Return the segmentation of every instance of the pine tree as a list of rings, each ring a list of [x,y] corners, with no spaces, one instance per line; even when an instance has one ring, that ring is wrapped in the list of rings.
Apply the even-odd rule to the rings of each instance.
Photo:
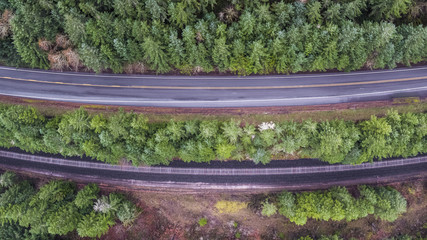
[[[142,47],[146,55],[145,56],[145,60],[151,65],[153,69],[160,73],[165,73],[169,71],[170,69],[169,65],[167,61],[167,56],[165,52],[164,53],[164,48],[161,44],[160,42],[154,40],[154,39],[150,37],[146,37],[145,36],[143,44],[142,42]]]
[[[213,50],[213,54],[212,56],[214,64],[216,64],[221,72],[227,70],[229,67],[229,59],[231,55],[230,51],[230,46],[226,44],[226,37],[222,37],[218,39],[215,39],[215,42]]]

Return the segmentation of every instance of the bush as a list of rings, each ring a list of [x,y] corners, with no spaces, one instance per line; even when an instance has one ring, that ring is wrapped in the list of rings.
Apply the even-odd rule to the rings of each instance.
[[[31,198],[36,192],[34,188],[29,182],[25,181],[16,184],[10,187],[4,192],[0,195],[0,207],[6,207],[10,204],[19,204]]]
[[[54,238],[53,236],[46,234],[31,234],[28,230],[27,228],[20,226],[16,223],[7,223],[0,225],[0,239],[21,239],[42,240],[53,240]]]
[[[92,183],[87,185],[82,189],[78,192],[74,200],[74,203],[78,208],[83,209],[93,207],[94,202],[98,197],[99,189],[98,185]]]
[[[117,212],[117,216],[120,221],[122,222],[125,227],[131,226],[133,223],[137,218],[140,213],[140,210],[132,203],[128,201],[126,201],[122,204],[121,204]]]
[[[10,187],[15,183],[17,179],[16,178],[16,174],[13,172],[7,171],[1,175],[0,178],[0,186],[6,188]]]
[[[215,208],[217,209],[219,213],[232,214],[237,212],[241,210],[246,208],[248,204],[247,202],[234,201],[230,201],[220,200],[215,204]]]
[[[262,210],[261,214],[264,216],[270,217],[271,216],[277,213],[277,208],[274,203],[269,203],[267,198],[262,204]]]
[[[207,223],[207,219],[205,218],[201,218],[198,223],[200,227],[202,227],[206,225]]]
[[[113,215],[100,213],[91,212],[90,214],[83,216],[82,220],[79,223],[77,227],[77,231],[80,237],[99,237],[106,233],[110,227],[114,225],[114,220]]]
[[[75,205],[71,202],[61,207],[54,213],[49,217],[46,223],[48,226],[48,233],[55,235],[64,235],[75,230],[82,216]]]
[[[369,213],[385,221],[395,221],[402,213],[406,212],[406,200],[398,191],[390,187],[379,187],[359,186],[360,198],[353,198],[344,187],[335,187],[327,191],[305,192],[294,194],[285,191],[278,196],[279,213],[298,225],[304,225],[308,218],[327,221],[330,220],[339,221],[345,219],[348,221],[366,217]]]

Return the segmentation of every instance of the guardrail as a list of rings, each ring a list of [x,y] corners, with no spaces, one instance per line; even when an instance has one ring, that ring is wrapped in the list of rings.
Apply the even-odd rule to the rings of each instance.
[[[392,167],[423,163],[427,163],[427,157],[417,157],[404,159],[381,161],[370,163],[365,163],[357,165],[334,165],[324,166],[302,167],[274,168],[241,168],[237,169],[231,168],[184,168],[162,167],[142,167],[115,165],[112,165],[104,163],[98,163],[64,159],[60,158],[46,157],[28,154],[18,153],[0,150],[0,157],[4,157],[48,164],[73,167],[95,169],[118,171],[147,173],[158,174],[170,174],[193,175],[214,175],[218,176],[261,175],[281,175],[304,174],[315,173],[336,172],[360,170],[368,169]]]

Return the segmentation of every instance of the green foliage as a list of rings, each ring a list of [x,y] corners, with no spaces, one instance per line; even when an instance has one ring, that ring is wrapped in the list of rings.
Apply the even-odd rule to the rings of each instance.
[[[51,16],[53,6],[49,4],[44,6],[43,7],[39,1],[25,1],[11,0],[10,2],[15,11],[14,16],[10,23],[12,28],[13,42],[21,58],[32,67],[47,69],[49,66],[47,55],[38,47],[38,41],[43,38],[48,39],[54,39],[54,37],[60,30],[61,23],[59,18]]]
[[[300,240],[312,240],[314,239],[309,236],[304,236],[297,239]]]
[[[336,234],[334,235],[323,235],[319,238],[317,238],[315,239],[322,240],[345,240],[338,235]],[[314,239],[309,236],[303,236],[298,239],[300,240],[312,240]]]
[[[125,201],[124,203],[120,205],[116,214],[117,214],[118,219],[122,222],[125,227],[128,227],[132,225],[135,220],[136,220],[140,213],[140,210],[132,203],[128,201]]]
[[[54,238],[53,236],[46,234],[31,234],[28,230],[27,228],[20,226],[16,223],[7,223],[0,225],[0,239],[20,239],[41,240],[53,240]]]
[[[152,68],[160,73],[165,73],[169,71],[170,70],[169,66],[167,62],[167,56],[163,49],[160,42],[156,41],[149,37],[146,37],[142,45],[143,50],[145,53],[145,59],[150,65],[151,63]]]
[[[38,192],[32,200],[33,205],[40,203],[38,202],[48,202],[53,203],[60,202],[65,200],[69,200],[73,198],[75,193],[75,186],[73,183],[64,181],[50,181],[49,183],[44,185],[40,188]]]
[[[99,237],[108,231],[109,228],[115,224],[115,220],[118,219],[126,226],[130,226],[139,215],[140,211],[133,203],[125,199],[123,195],[116,193],[112,193],[108,196],[103,196],[99,199],[105,200],[108,205],[106,213],[96,212],[94,201],[97,197],[99,190],[98,186],[94,184],[90,184],[86,186],[76,194],[74,184],[66,181],[51,181],[41,186],[38,192],[28,181],[21,181],[9,186],[5,186],[6,190],[0,194],[0,239],[53,239],[55,235],[65,235],[76,230],[80,237]]]
[[[311,142],[311,147],[313,150],[313,156],[317,157],[323,160],[331,163],[335,163],[342,162],[346,155],[351,151],[355,144],[359,139],[360,134],[358,130],[353,123],[349,122],[339,121],[334,121],[330,122],[323,122],[318,125],[317,133]]]
[[[1,2],[0,11],[13,12],[13,17],[2,19],[3,32],[0,41],[0,61],[15,66],[27,65],[40,68],[54,68],[54,63],[49,61],[48,54],[62,52],[54,43],[57,35],[65,36],[71,41],[67,48],[78,50],[78,59],[89,69],[99,72],[112,70],[117,73],[123,72],[131,64],[138,63],[158,73],[164,73],[175,69],[188,74],[217,70],[221,72],[230,71],[241,75],[296,72],[303,71],[323,71],[327,69],[335,69],[348,71],[358,69],[364,66],[372,68],[394,67],[399,63],[409,64],[425,60],[427,55],[425,50],[426,8],[421,4],[411,0],[349,0],[343,1],[315,0],[304,3],[300,1],[238,1],[192,0],[180,1],[146,0],[77,1],[59,0],[52,2],[41,0],[6,0]],[[394,31],[400,27],[406,31]]]
[[[213,50],[213,54],[212,56],[214,64],[216,64],[221,72],[229,69],[230,61],[229,59],[231,54],[230,50],[230,46],[226,44],[226,37],[222,37],[218,39],[215,39],[215,42]]]
[[[277,208],[275,204],[273,203],[269,203],[268,199],[266,199],[262,204],[262,209],[261,214],[264,216],[270,217],[271,216],[277,213]]]
[[[385,118],[378,119],[376,116],[372,116],[370,120],[361,123],[362,137],[361,146],[364,150],[362,157],[361,156],[362,161],[371,160],[376,157],[380,159],[385,157],[388,155],[386,137],[388,135],[392,132],[392,128]]]
[[[231,120],[227,122],[224,122],[222,128],[222,129],[226,138],[232,143],[234,144],[237,143],[239,138],[242,134],[242,130],[240,126],[240,122],[235,120]]]
[[[46,223],[48,226],[48,233],[55,235],[64,235],[75,230],[82,216],[79,212],[77,207],[71,202],[61,207],[48,218]]]
[[[9,205],[10,204],[19,204],[29,199],[35,194],[35,190],[34,189],[29,182],[25,181],[21,182],[19,182],[19,183],[12,186],[9,186],[7,190],[0,195],[0,207],[5,207]]]
[[[94,202],[98,197],[99,189],[98,185],[94,184],[89,184],[79,191],[78,192],[74,200],[74,204],[79,208],[81,209],[85,209],[89,208],[93,206]]]
[[[406,14],[412,2],[411,0],[371,0],[369,1],[372,6],[372,10],[371,15],[375,16],[376,19],[383,19],[400,18],[402,14]]]
[[[379,187],[359,186],[360,198],[355,198],[343,187],[335,187],[327,191],[305,192],[294,194],[285,191],[279,195],[278,199],[279,213],[298,225],[304,225],[309,218],[326,221],[330,220],[337,221],[345,220],[349,221],[365,217],[370,213],[383,220],[390,221],[395,221],[402,213],[406,212],[406,199],[396,190],[390,187]]]
[[[198,223],[200,227],[202,227],[206,225],[208,223],[206,218],[201,218]]]
[[[104,69],[106,64],[105,63],[100,55],[99,50],[95,48],[83,43],[79,49],[78,50],[81,59],[84,64],[84,65],[98,73],[99,73]]]
[[[270,162],[271,158],[269,152],[261,148],[257,149],[255,153],[254,153],[252,157],[255,164],[262,163],[264,165]]]
[[[389,221],[391,222],[396,220],[402,213],[406,212],[407,203],[405,198],[396,190],[390,187],[374,188],[365,186],[361,186],[360,189],[361,195],[366,194],[367,191],[374,191],[375,193],[376,200],[372,201],[374,209],[374,215],[383,220]]]
[[[82,220],[79,223],[77,227],[77,231],[80,237],[99,237],[106,233],[110,227],[114,225],[114,219],[113,215],[101,213],[91,212],[90,214],[83,216]]]
[[[297,122],[262,123],[258,126],[233,120],[221,122],[217,121],[190,121],[184,122],[171,120],[167,123],[151,123],[141,114],[127,113],[122,110],[107,117],[100,114],[91,115],[83,108],[52,118],[43,116],[33,108],[20,106],[1,106],[0,111],[0,147],[17,147],[30,152],[40,151],[68,156],[81,156],[85,155],[104,162],[115,164],[124,158],[136,165],[168,164],[174,159],[179,158],[187,162],[209,162],[213,160],[237,160],[252,159],[255,163],[268,164],[272,158],[285,154],[298,154],[332,163],[357,164],[384,158],[415,156],[426,152],[427,144],[424,140],[427,135],[427,114],[399,114],[391,110],[385,117],[379,118],[372,116],[370,120],[355,122],[338,120],[315,123],[311,121]],[[75,203],[82,209],[89,204]],[[95,200],[95,191],[92,196],[88,202]]]
[[[13,45],[13,40],[11,36],[8,37],[3,39],[0,39],[0,61],[2,64],[14,67],[28,67],[19,54],[14,44]]]
[[[10,171],[7,171],[2,174],[1,173],[0,180],[0,186],[4,188],[6,188],[10,187],[15,184],[17,179],[16,180],[16,175],[15,173]]]

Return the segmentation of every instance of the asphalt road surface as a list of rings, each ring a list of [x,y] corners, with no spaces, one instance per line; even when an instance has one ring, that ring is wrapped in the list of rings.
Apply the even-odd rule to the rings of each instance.
[[[352,166],[353,165],[332,165],[313,159],[286,161],[273,161],[272,165],[252,167],[253,163],[248,161],[225,163],[221,164],[223,170],[227,170],[225,174],[213,174],[205,175],[203,169],[213,170],[208,164],[184,164],[178,161],[174,162],[168,171],[160,171],[162,167],[142,168],[139,172],[137,167],[114,166],[97,162],[69,160],[56,156],[52,158],[46,155],[40,156],[7,151],[2,150],[0,155],[0,167],[18,170],[68,178],[76,180],[82,180],[129,187],[138,187],[151,190],[168,189],[168,191],[180,189],[203,190],[229,190],[236,191],[249,190],[253,191],[257,190],[306,189],[313,189],[322,188],[334,185],[349,185],[398,181],[416,178],[425,178],[427,174],[427,157],[421,157],[401,160],[397,159]],[[277,169],[285,170],[291,168],[295,170],[287,173],[276,173]],[[335,172],[322,171],[322,168],[337,168]],[[318,168],[316,172],[306,172],[305,169]],[[248,174],[245,169],[254,173]]]
[[[148,75],[121,75],[105,74],[99,75],[87,73],[62,73],[58,72],[0,67],[0,94],[4,95],[49,100],[99,104],[137,106],[176,107],[251,107],[274,106],[307,105],[324,104],[391,99],[401,97],[427,97],[427,66],[421,66],[412,68],[401,68],[393,70],[365,71],[346,73],[334,73],[279,75],[253,76],[248,77],[228,76],[188,76]]]

